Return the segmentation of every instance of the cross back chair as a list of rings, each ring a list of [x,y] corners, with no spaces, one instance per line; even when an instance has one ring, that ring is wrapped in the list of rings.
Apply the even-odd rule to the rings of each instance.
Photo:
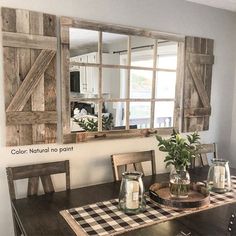
[[[199,162],[199,167],[209,166],[207,165],[209,165],[209,161],[207,155],[211,153],[213,154],[213,159],[217,159],[217,148],[216,143],[213,143],[209,144],[202,144],[201,143],[200,148],[198,152],[199,154],[197,158],[199,159],[200,163]],[[192,164],[192,167],[195,168],[196,166],[196,160],[195,158]]]
[[[27,196],[33,196],[38,194],[39,184],[39,180],[41,179],[42,186],[45,194],[51,193],[55,192],[55,190],[52,182],[51,175],[65,173],[66,179],[66,190],[70,190],[70,177],[69,160],[64,161],[52,162],[48,163],[36,164],[22,166],[12,167],[7,167],[6,169],[10,196],[11,200],[16,200],[16,195],[14,181],[17,180],[24,179],[28,178],[28,185]],[[21,226],[18,222],[18,219],[14,212],[13,208],[12,210],[15,235],[17,236],[24,235],[24,231]]]
[[[143,168],[141,163],[144,162],[150,161],[151,162],[152,174],[156,174],[155,154],[154,150],[153,150],[148,151],[136,152],[120,154],[115,154],[111,155],[112,164],[113,168],[113,172],[115,181],[119,181],[121,178],[121,173],[124,171],[128,171],[132,170],[139,171],[143,173],[144,173]]]

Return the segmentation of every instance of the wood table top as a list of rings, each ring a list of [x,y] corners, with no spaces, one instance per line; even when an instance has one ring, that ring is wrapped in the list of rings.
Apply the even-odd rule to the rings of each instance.
[[[75,236],[75,234],[68,224],[60,214],[59,211],[66,209],[77,207],[101,201],[117,198],[119,193],[120,182],[113,182],[98,185],[63,191],[45,195],[37,196],[14,200],[12,203],[14,210],[24,230],[25,235],[30,236]],[[191,235],[203,235],[216,236],[227,235],[227,229],[231,213],[236,211],[236,203],[230,203],[232,204],[225,205],[178,218],[154,225],[124,233],[121,235],[138,236],[171,236],[175,236],[181,231],[186,233],[191,232]],[[168,181],[169,175],[167,174],[158,174],[153,176],[145,176],[143,180],[146,190],[155,182],[159,182]],[[205,180],[207,176],[208,168],[197,168],[190,171],[191,181],[200,181]],[[236,169],[231,169],[231,175],[236,175]]]

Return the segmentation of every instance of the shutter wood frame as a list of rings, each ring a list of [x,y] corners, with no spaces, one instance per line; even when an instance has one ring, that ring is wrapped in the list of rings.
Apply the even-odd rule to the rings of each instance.
[[[211,106],[210,102],[211,96],[212,69],[214,62],[213,48],[214,46],[214,40],[205,38],[187,36],[185,40],[185,55],[184,68],[185,66],[183,89],[183,101],[182,99],[183,111],[182,124],[181,131],[184,132],[203,131],[209,129],[209,120],[211,113]]]
[[[39,12],[35,12],[26,10],[2,7],[1,9],[2,23],[2,30],[4,74],[4,88],[5,98],[6,120],[6,146],[12,146],[51,143],[56,143],[57,123],[56,96],[56,62],[57,40],[57,23],[56,16]]]

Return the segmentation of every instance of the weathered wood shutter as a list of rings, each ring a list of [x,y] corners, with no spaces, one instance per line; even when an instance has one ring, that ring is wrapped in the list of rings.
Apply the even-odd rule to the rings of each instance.
[[[212,69],[214,61],[213,50],[213,45],[214,41],[210,39],[194,37],[186,37],[185,46],[185,64],[184,62],[185,69],[184,74],[183,97],[183,104],[182,131],[184,132],[201,131],[209,129],[209,119],[211,112],[210,98],[211,96]]]
[[[50,143],[56,142],[57,117],[56,108],[56,52],[57,48],[56,27],[56,16],[47,14],[16,9],[6,8],[1,8],[2,18],[3,52],[4,74],[5,98],[6,120],[6,142],[7,146],[27,145],[33,144]]]

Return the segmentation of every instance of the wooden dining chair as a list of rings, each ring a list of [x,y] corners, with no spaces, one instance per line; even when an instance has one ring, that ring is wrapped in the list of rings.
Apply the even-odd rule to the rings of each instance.
[[[144,174],[142,163],[150,161],[151,162],[152,174],[156,174],[155,154],[154,150],[149,150],[151,151],[134,152],[130,153],[116,154],[111,155],[111,159],[113,168],[113,172],[115,181],[117,181],[121,179],[121,173],[125,171],[129,171],[133,170],[142,172]]]
[[[53,162],[48,163],[36,164],[20,166],[12,167],[8,167],[6,168],[9,190],[11,200],[16,200],[16,195],[14,181],[22,179],[28,179],[28,183],[27,196],[29,197],[34,195],[38,195],[39,185],[39,180],[41,180],[42,186],[45,194],[51,193],[55,192],[55,190],[52,182],[51,175],[65,173],[66,179],[66,190],[70,190],[70,178],[69,160]],[[24,235],[23,229],[20,224],[18,224],[17,216],[15,214],[13,209],[12,209],[15,234],[17,236]]]
[[[213,157],[213,159],[217,159],[217,148],[216,143],[212,143],[210,144],[201,144],[199,147],[199,152],[198,150],[199,155],[193,160],[192,166],[193,168],[198,167],[210,166],[208,165],[210,164],[209,161],[208,154],[212,153]],[[196,162],[198,159],[198,164],[196,167]]]

